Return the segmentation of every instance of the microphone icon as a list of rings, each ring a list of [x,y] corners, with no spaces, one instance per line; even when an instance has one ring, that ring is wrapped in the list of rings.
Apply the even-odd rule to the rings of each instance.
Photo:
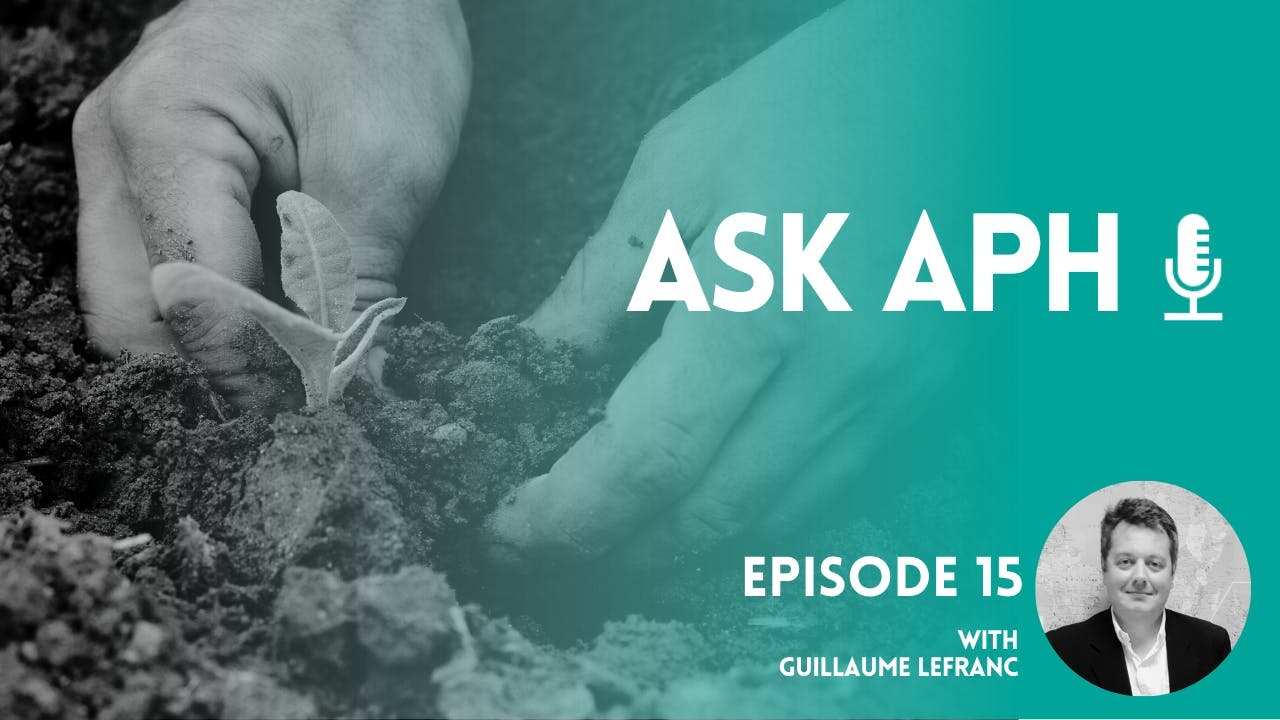
[[[1215,257],[1210,271],[1208,223],[1200,214],[1188,214],[1179,221],[1177,233],[1176,272],[1174,258],[1166,258],[1166,275],[1168,283],[1175,293],[1189,300],[1189,313],[1164,313],[1165,321],[1220,321],[1223,317],[1222,313],[1199,313],[1197,306],[1198,300],[1211,293],[1217,286],[1221,278],[1221,259]]]

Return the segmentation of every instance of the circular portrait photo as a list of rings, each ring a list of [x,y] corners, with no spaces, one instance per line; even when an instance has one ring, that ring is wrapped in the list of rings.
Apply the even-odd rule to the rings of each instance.
[[[1142,481],[1111,485],[1087,496],[1070,509],[1053,528],[1042,550],[1036,576],[1036,599],[1040,620],[1052,647],[1068,667],[1085,680],[1110,692],[1137,696],[1162,695],[1188,687],[1209,675],[1227,657],[1242,631],[1250,605],[1250,575],[1243,547],[1226,519],[1204,499],[1180,487],[1160,482]]]

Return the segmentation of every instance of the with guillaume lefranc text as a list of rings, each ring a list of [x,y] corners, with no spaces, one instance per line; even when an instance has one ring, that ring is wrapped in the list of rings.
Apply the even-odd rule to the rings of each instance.
[[[969,653],[961,655],[909,656],[786,656],[777,663],[780,674],[786,677],[956,677],[975,678],[998,677],[1018,677],[1017,655],[991,654],[992,652],[1017,651],[1018,635],[1016,630],[985,629],[981,630],[960,630],[956,631],[963,649]]]

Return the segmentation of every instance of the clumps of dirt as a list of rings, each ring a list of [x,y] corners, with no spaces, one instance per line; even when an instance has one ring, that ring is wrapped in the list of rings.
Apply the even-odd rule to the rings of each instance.
[[[173,356],[153,355],[126,359],[90,381],[80,402],[80,412],[73,415],[82,431],[77,455],[90,464],[79,476],[93,478],[96,472],[103,481],[88,489],[92,498],[88,505],[98,515],[113,517],[133,528],[166,535],[181,516],[192,515],[203,522],[224,516],[239,491],[234,476],[267,435],[267,425],[264,419],[249,414],[228,420],[231,411],[194,364]]]
[[[155,562],[148,569],[163,575],[167,594],[179,600],[198,600],[217,593],[219,587],[231,573],[230,556],[225,544],[206,533],[193,518],[188,516],[179,520],[168,544],[163,546],[158,558],[147,558]]]
[[[37,132],[67,120],[72,116],[79,101],[88,91],[84,76],[76,71],[76,48],[63,40],[54,29],[44,26],[29,29],[21,41],[11,46],[4,63],[9,75],[7,87],[0,93],[0,101],[8,111],[5,124],[0,126],[0,130],[10,130],[14,126],[30,126]]]
[[[593,690],[597,695],[613,699],[616,704],[632,705],[661,693],[674,677],[685,674],[692,669],[707,670],[714,666],[717,657],[712,647],[695,627],[682,622],[653,620],[631,614],[624,620],[606,622],[602,631],[581,654],[579,662],[593,669]],[[610,673],[606,668],[625,668],[623,673]]]
[[[278,654],[290,669],[292,682],[312,690],[322,711],[377,716],[422,715],[448,717],[577,717],[597,715],[600,706],[580,671],[587,666],[593,674],[610,677],[627,672],[622,668],[580,663],[573,654],[533,644],[503,620],[491,620],[474,606],[462,608],[442,575],[426,567],[412,564],[393,574],[374,574],[347,581],[328,571],[299,568],[288,569],[275,606]]]
[[[323,706],[349,708],[355,705],[374,715],[421,714],[434,702],[435,686],[430,682],[433,670],[447,662],[461,648],[462,640],[456,620],[461,612],[452,590],[442,576],[423,566],[408,566],[393,574],[370,574],[349,582],[328,571],[297,567],[288,569],[274,608],[279,630],[277,649],[296,681],[315,688]]]
[[[0,22],[18,32],[3,34],[0,41],[0,136],[18,132],[22,141],[28,139],[27,135],[67,127],[78,104],[96,80],[110,70],[122,47],[130,46],[145,21],[173,0],[134,0],[130,2],[104,3],[88,0],[48,3],[37,0],[11,0],[0,15]]]
[[[144,22],[172,4],[174,0],[125,0],[118,2],[84,0],[50,3],[39,0],[8,0],[0,10],[0,138],[14,145],[11,151],[0,150],[0,161],[9,177],[0,181],[0,204],[7,204],[12,215],[0,219],[0,225],[22,240],[22,257],[15,265],[37,264],[42,272],[14,275],[3,270],[11,249],[0,231],[0,294],[5,295],[3,284],[24,277],[36,294],[63,286],[65,296],[74,297],[72,279],[76,209],[76,185],[69,137],[75,109],[89,89],[97,85],[135,43]]]
[[[476,557],[476,532],[485,517],[512,488],[544,471],[602,416],[604,398],[615,379],[610,367],[587,367],[577,350],[564,343],[545,341],[511,316],[486,322],[469,338],[456,337],[438,322],[421,322],[396,329],[391,335],[385,377],[391,388],[406,399],[380,403],[357,402],[348,405],[371,441],[394,463],[404,507],[414,508],[411,520],[419,534],[432,538],[434,545],[421,548],[433,564],[457,576],[483,565]]]
[[[694,627],[678,622],[657,622],[633,616],[625,620],[607,623],[602,633],[588,644],[564,651],[532,643],[505,620],[489,620],[475,608],[468,608],[462,649],[432,676],[438,687],[435,703],[441,714],[450,717],[614,717],[649,716],[668,701],[668,690],[678,679],[700,676],[713,670],[711,647]]]
[[[30,510],[0,519],[0,683],[0,717],[310,717],[315,715],[486,717],[592,716],[660,706],[673,679],[706,669],[711,653],[706,640],[691,626],[632,618],[609,625],[591,644],[569,651],[533,643],[504,620],[489,619],[477,606],[461,606],[444,576],[423,565],[407,565],[392,573],[366,573],[349,580],[330,570],[292,566],[283,571],[279,590],[267,611],[235,617],[209,614],[208,607],[235,590],[219,578],[226,573],[226,548],[183,519],[169,546],[139,537],[121,541],[91,533],[71,534],[63,521]],[[256,647],[242,644],[222,658],[210,642],[219,633],[258,634],[263,641]]]
[[[112,556],[126,550],[109,538],[94,534],[67,534],[65,523],[33,511],[0,519],[0,639],[0,717],[124,718],[150,716],[192,717],[223,713],[229,709],[223,692],[246,684],[240,675],[228,686],[229,674],[195,654],[183,640],[171,606],[124,575]],[[307,703],[265,678],[257,678],[254,690],[267,705],[246,700],[242,688],[234,697],[244,711],[257,712],[290,699],[302,709],[311,709]]]
[[[65,712],[64,704],[84,705],[93,701],[95,693],[81,683],[106,682],[120,687],[133,669],[156,659],[172,634],[113,565],[111,540],[95,535],[64,535],[62,525],[51,517],[26,512],[19,516],[0,519],[0,573],[5,579],[0,586],[0,635],[8,641],[0,651],[0,706],[6,716],[55,715]]]
[[[33,475],[28,466],[22,463],[15,463],[0,467],[0,507],[21,507],[31,504],[40,494],[42,490],[42,483]]]
[[[50,468],[61,457],[58,452],[68,433],[64,432],[62,420],[75,409],[79,395],[74,383],[84,372],[86,363],[73,349],[82,332],[79,318],[65,295],[55,291],[34,294],[31,281],[12,281],[10,273],[0,272],[0,284],[8,284],[8,296],[0,295],[0,472],[21,483],[25,490],[0,494],[0,510],[6,510],[38,499],[42,491],[31,481],[40,479],[43,468]],[[25,258],[20,253],[9,254],[4,247],[8,228],[0,217],[0,264],[20,265]],[[5,209],[0,195],[0,216]]]
[[[241,574],[250,582],[271,582],[286,566],[297,565],[333,569],[347,579],[368,572],[393,570],[408,557],[409,529],[399,511],[402,501],[388,481],[389,470],[377,450],[364,439],[360,428],[342,411],[328,409],[307,413],[283,413],[270,425],[273,438],[258,451],[255,463],[242,475],[240,497],[218,528],[223,533]]]
[[[8,396],[0,406],[0,422],[11,428],[0,461],[42,480],[39,491],[10,496],[5,510],[29,501],[39,506],[68,500],[91,512],[103,522],[98,528],[110,532],[111,524],[164,536],[182,516],[224,517],[238,491],[231,483],[243,462],[267,436],[267,422],[251,415],[228,419],[232,409],[212,390],[196,365],[173,356],[127,357],[118,362],[86,366],[83,360],[58,357],[71,346],[49,338],[67,326],[55,324],[66,300],[51,300],[24,310],[26,332],[10,334],[12,345],[0,351],[0,382]],[[61,364],[78,366],[80,376],[73,381],[51,369]],[[29,324],[36,313],[48,313],[50,320]]]
[[[458,718],[487,717],[593,717],[606,715],[593,695],[574,655],[533,643],[504,620],[491,620],[474,607],[469,607],[465,616],[464,649],[447,664],[437,669],[432,676],[438,687],[436,706],[442,716]],[[614,667],[613,672],[626,670]]]

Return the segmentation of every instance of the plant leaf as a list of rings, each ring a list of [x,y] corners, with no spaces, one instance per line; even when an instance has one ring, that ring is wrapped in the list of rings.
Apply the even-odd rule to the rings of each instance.
[[[286,295],[316,323],[340,334],[345,329],[356,298],[356,277],[347,235],[330,212],[320,202],[301,192],[291,191],[280,194],[276,202],[282,230],[281,245],[282,284]]]
[[[183,304],[230,303],[244,310],[260,324],[288,354],[300,371],[308,404],[311,408],[328,402],[330,376],[334,360],[334,352],[342,338],[340,334],[293,313],[237,283],[230,280],[203,266],[184,262],[167,262],[156,265],[151,272],[152,290],[158,305],[167,308]]]
[[[330,376],[328,387],[329,397],[332,401],[339,397],[356,372],[360,362],[371,346],[378,327],[385,320],[401,311],[406,303],[406,298],[386,298],[371,305],[362,313],[345,333],[334,351],[334,360],[338,361]]]

